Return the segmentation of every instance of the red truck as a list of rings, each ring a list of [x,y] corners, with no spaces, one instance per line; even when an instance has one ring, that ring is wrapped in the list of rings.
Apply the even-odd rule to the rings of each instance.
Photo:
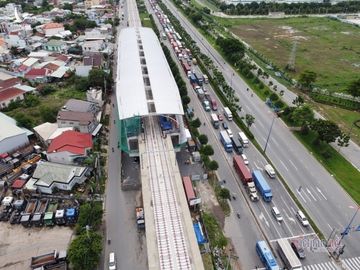
[[[241,180],[245,186],[246,190],[248,193],[252,201],[257,201],[259,200],[255,186],[253,181],[252,176],[249,170],[245,164],[242,158],[238,155],[234,155],[233,160],[233,165],[235,169]]]

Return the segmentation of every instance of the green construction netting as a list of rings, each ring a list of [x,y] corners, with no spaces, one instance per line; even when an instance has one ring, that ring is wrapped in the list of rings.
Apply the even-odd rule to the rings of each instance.
[[[131,118],[123,120],[118,120],[117,123],[117,127],[119,131],[120,137],[120,149],[125,152],[129,153],[129,148],[127,139],[128,137],[137,136],[141,131],[141,118],[140,116],[136,116]]]

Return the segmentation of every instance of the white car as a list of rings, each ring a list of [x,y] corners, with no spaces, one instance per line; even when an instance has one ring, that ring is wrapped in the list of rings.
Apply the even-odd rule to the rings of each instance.
[[[109,270],[116,270],[116,264],[115,253],[113,252],[112,251],[109,255]]]
[[[275,171],[271,165],[270,164],[266,164],[268,165],[265,165],[264,169],[269,176],[271,178],[275,178],[276,176]]]
[[[247,164],[248,166],[249,162],[246,155],[245,154],[241,154],[241,156],[246,166]]]
[[[233,134],[230,128],[227,128],[226,130],[230,138],[234,137],[233,136]]]
[[[274,217],[275,217],[277,221],[282,222],[283,220],[283,218],[280,212],[277,208],[278,207],[272,207],[271,211]]]
[[[309,222],[304,214],[301,210],[299,210],[296,212],[296,216],[297,218],[304,227],[305,227],[309,226]]]

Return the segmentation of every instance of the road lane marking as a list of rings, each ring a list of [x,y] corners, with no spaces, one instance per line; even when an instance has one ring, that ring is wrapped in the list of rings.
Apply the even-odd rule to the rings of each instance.
[[[289,240],[293,239],[306,237],[309,236],[313,236],[317,234],[315,233],[306,233],[308,234],[294,235],[296,236],[286,237],[275,239],[269,240],[269,242],[273,242],[277,241],[281,239],[285,239]]]
[[[307,191],[316,202],[317,200],[310,190],[307,188],[306,189]]]
[[[298,170],[294,163],[290,160],[289,161],[296,170],[298,171]]]
[[[289,171],[285,164],[284,164],[282,160],[280,160],[281,163],[286,170]]]
[[[270,228],[270,226],[267,220],[262,212],[261,212],[259,216],[260,221],[261,220],[264,220],[267,226]]]
[[[297,189],[297,192],[304,201],[306,204],[307,202],[300,191]]]
[[[331,227],[330,224],[327,223],[327,224],[332,231],[333,229],[332,225]]]
[[[323,193],[319,187],[316,187],[317,191],[321,194],[319,195],[323,195],[322,196],[326,201],[327,199],[327,198]]]
[[[284,223],[287,228],[292,236],[294,235],[292,231],[288,225],[287,222],[286,223],[284,219],[283,221]],[[283,211],[286,215],[289,220],[290,218],[290,217],[287,212],[285,208],[282,209]],[[293,221],[295,221],[294,219]]]
[[[254,160],[253,162],[254,164],[257,169],[262,170],[262,168],[258,166],[256,162]]]

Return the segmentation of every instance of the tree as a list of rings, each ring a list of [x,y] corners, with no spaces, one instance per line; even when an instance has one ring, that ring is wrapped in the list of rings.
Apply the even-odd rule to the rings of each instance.
[[[91,86],[95,86],[102,87],[103,89],[104,85],[104,79],[106,75],[104,71],[99,69],[92,69],[89,73],[88,79],[90,87]]]
[[[68,3],[64,3],[63,5],[63,9],[65,10],[69,10],[72,11],[73,9],[73,8],[72,4]]]
[[[42,120],[45,122],[56,122],[57,118],[58,109],[54,107],[42,106],[40,108],[40,112]]]
[[[70,245],[68,252],[68,257],[71,264],[72,264],[74,269],[89,270],[93,270],[98,265],[100,258],[102,250],[102,236],[95,232],[89,231],[83,233],[79,236],[74,239]]]
[[[201,144],[204,145],[208,143],[208,137],[204,134],[202,134],[198,136],[198,139]]]
[[[349,145],[350,136],[349,135],[342,132],[340,136],[337,139],[337,144],[339,147],[338,151],[340,151],[341,147],[348,147]]]
[[[302,88],[307,89],[311,88],[312,84],[316,81],[317,75],[315,72],[307,70],[304,71],[304,72],[300,74],[299,83],[301,87]]]
[[[255,117],[249,114],[246,114],[245,117],[245,121],[249,129],[251,126],[255,121]]]
[[[188,105],[189,104],[191,100],[189,96],[184,96],[180,99],[182,99],[182,102],[184,106]]]
[[[218,169],[219,166],[217,162],[218,161],[212,160],[208,163],[208,168],[210,171],[214,171]]]
[[[46,85],[40,90],[40,94],[44,96],[54,92],[56,90],[55,87],[52,86],[47,84],[48,85]]]
[[[223,199],[230,199],[231,195],[229,190],[226,188],[221,188],[219,194],[219,196]]]
[[[296,106],[296,107],[300,107],[302,104],[303,106],[304,100],[302,96],[297,96],[292,102],[292,104]]]
[[[34,95],[30,95],[32,94],[28,95],[27,95],[24,100],[24,105],[27,107],[34,107],[40,104],[40,101],[38,97]]]
[[[93,203],[89,203],[83,204],[80,208],[80,212],[76,228],[77,233],[80,233],[84,231],[84,229],[87,225],[91,227],[92,229],[96,230],[100,225],[102,221],[102,216],[103,212],[102,207],[100,203],[92,202]]]
[[[32,118],[31,118],[27,115],[21,112],[17,112],[14,117],[16,121],[18,126],[23,127],[30,129],[32,128],[34,124]]]
[[[346,89],[348,93],[349,93],[354,97],[360,97],[360,78],[358,78],[358,79],[350,83],[350,84],[347,89]]]
[[[341,135],[341,131],[339,127],[333,122],[328,120],[318,119],[314,121],[313,121],[311,125],[310,126],[311,130],[315,131],[318,135],[317,139],[314,143],[319,143],[319,141],[322,141],[328,143],[335,142],[336,138],[340,136]]]
[[[199,128],[201,126],[201,122],[199,118],[198,118],[194,119],[194,120],[190,122],[190,126],[194,127],[195,128]]]
[[[303,106],[295,108],[294,110],[291,114],[291,120],[297,125],[304,127],[311,123],[314,119],[314,113],[312,109],[311,109],[309,105],[303,105]]]
[[[65,22],[64,21],[64,17],[61,17],[57,16],[54,18],[54,22],[59,23]]]
[[[205,155],[208,156],[212,156],[214,153],[214,151],[211,145],[205,145],[201,147],[200,152]]]
[[[44,9],[48,8],[49,4],[50,3],[46,0],[43,0],[42,2],[42,6],[41,4],[42,8],[46,8]]]

